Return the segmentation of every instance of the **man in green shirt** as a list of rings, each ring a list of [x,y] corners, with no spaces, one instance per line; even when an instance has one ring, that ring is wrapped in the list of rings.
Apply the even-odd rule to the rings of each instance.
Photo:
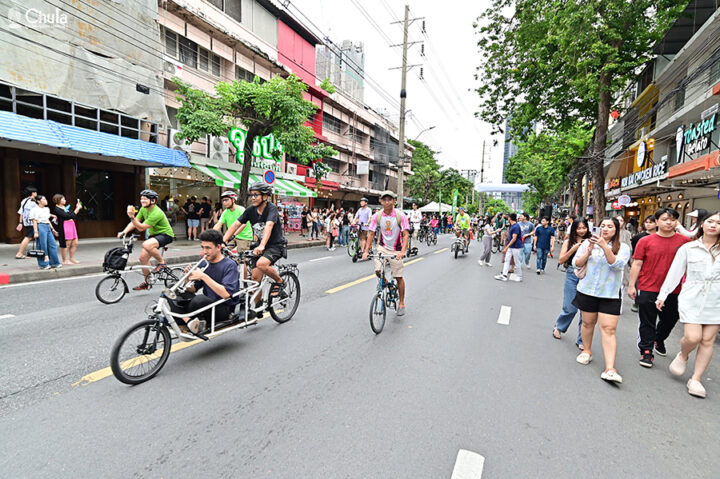
[[[463,207],[458,207],[458,214],[455,221],[455,228],[460,231],[463,236],[465,240],[465,248],[467,248],[469,244],[470,232],[470,217],[465,212]]]
[[[214,225],[214,229],[222,232],[223,224],[227,229],[245,212],[245,207],[236,204],[237,198],[237,194],[231,191],[226,191],[221,196],[222,206],[225,208],[220,218],[219,222]],[[246,224],[235,236],[238,251],[245,250],[249,250],[253,237],[252,228]]]
[[[166,267],[159,248],[167,246],[174,240],[174,234],[165,214],[157,205],[158,195],[155,191],[147,189],[141,192],[140,197],[141,207],[136,216],[134,206],[129,205],[127,211],[130,222],[118,235],[119,239],[135,228],[141,232],[147,231],[149,236],[143,243],[143,249],[138,260],[143,265],[149,266],[151,257],[157,261],[156,273]],[[145,290],[151,288],[146,279],[150,273],[150,268],[142,268],[146,280],[132,290]]]

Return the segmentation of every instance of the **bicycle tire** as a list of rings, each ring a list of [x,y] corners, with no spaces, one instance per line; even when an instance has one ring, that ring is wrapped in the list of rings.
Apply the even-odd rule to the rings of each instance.
[[[123,278],[118,274],[112,274],[114,275],[109,275],[99,281],[95,289],[96,298],[101,302],[105,304],[113,304],[119,302],[125,295],[128,291],[127,285]],[[105,288],[108,288],[108,291],[113,292],[117,291],[116,295],[109,295],[105,294]]]
[[[269,307],[268,310],[271,316],[276,322],[281,324],[290,320],[294,315],[299,307],[300,297],[300,281],[296,274],[291,271],[284,271],[279,274],[285,284],[285,292],[288,293],[288,297],[277,304]]]
[[[369,313],[371,329],[376,334],[380,334],[384,327],[387,310],[384,301],[382,292],[377,292],[373,297],[371,303]]]
[[[454,249],[454,258],[457,259],[458,255],[458,249],[457,245]]]
[[[349,242],[347,246],[347,250],[348,254],[351,258],[355,256],[357,251],[358,246],[358,242],[357,238],[352,238]]]
[[[116,379],[123,383],[133,385],[142,383],[154,377],[164,366],[169,356],[171,347],[171,338],[168,329],[157,320],[148,319],[144,321],[137,323],[126,330],[115,343],[111,352],[111,369]],[[121,358],[122,348],[135,332],[140,332],[141,342],[137,344],[131,344],[129,358],[125,359]],[[148,368],[142,367],[142,374],[135,375],[127,374],[131,370],[148,364],[156,359],[159,361],[152,363]],[[147,353],[139,353],[139,349],[148,347],[148,341],[152,335],[152,344],[149,348]],[[162,337],[162,348],[159,348],[157,342]]]
[[[177,267],[166,270],[163,280],[164,280],[165,287],[169,288],[175,285],[185,273],[183,268]]]

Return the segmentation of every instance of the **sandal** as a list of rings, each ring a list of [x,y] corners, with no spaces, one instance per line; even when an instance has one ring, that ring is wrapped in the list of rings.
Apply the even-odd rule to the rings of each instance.
[[[560,331],[556,328],[554,328],[553,331],[553,336],[554,338],[559,340],[561,339],[561,335]]]
[[[284,287],[284,283],[274,283],[271,285],[270,292],[270,297],[273,298],[277,298],[284,299],[288,297],[288,294],[285,292]]]
[[[15,259],[21,260],[22,259],[26,259],[27,257],[27,256],[23,254],[19,256],[17,255],[16,254]]]

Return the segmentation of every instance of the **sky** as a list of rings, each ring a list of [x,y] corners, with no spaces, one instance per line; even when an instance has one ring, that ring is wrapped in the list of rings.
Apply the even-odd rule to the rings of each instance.
[[[419,79],[420,67],[414,67],[408,72],[406,108],[409,112],[406,124],[406,138],[413,139],[417,137],[439,153],[436,158],[442,165],[459,169],[480,169],[484,140],[485,144],[485,182],[501,183],[502,173],[503,137],[490,135],[491,126],[475,118],[474,113],[478,108],[477,82],[473,76],[480,61],[477,45],[478,36],[472,24],[479,14],[490,4],[489,0],[453,2],[453,8],[447,8],[449,3],[426,0],[291,0],[287,9],[304,23],[308,23],[298,12],[308,17],[317,28],[307,25],[318,34],[326,34],[336,45],[345,40],[363,42],[365,50],[365,75],[397,101],[395,108],[366,82],[364,103],[376,109],[388,109],[395,120],[399,120],[399,95],[401,83],[400,69],[389,70],[402,65],[402,47],[391,48],[389,44],[401,44],[403,35],[402,25],[391,23],[403,19],[405,3],[410,5],[410,18],[424,17],[426,33],[422,33],[422,20],[415,21],[409,28],[409,41],[422,41],[425,45],[423,58],[419,42],[408,49],[408,64],[422,64],[424,80]],[[497,140],[499,146],[493,147],[493,140]],[[435,127],[422,133],[422,128]]]

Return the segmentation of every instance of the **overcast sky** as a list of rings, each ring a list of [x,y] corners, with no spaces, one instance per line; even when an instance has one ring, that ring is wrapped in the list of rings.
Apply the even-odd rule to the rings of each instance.
[[[503,137],[497,136],[498,146],[493,148],[490,126],[476,119],[472,114],[477,110],[478,98],[474,90],[478,85],[473,75],[478,64],[477,36],[471,24],[488,4],[488,0],[453,2],[452,9],[447,2],[424,0],[409,0],[411,18],[424,16],[427,36],[421,33],[421,21],[416,21],[409,29],[409,41],[425,41],[425,57],[420,56],[420,43],[411,47],[408,54],[408,64],[424,64],[424,80],[419,79],[420,70],[417,66],[408,73],[407,108],[422,127],[436,126],[433,130],[423,132],[419,139],[442,152],[437,156],[441,164],[460,169],[480,169],[483,139],[486,143],[485,182],[501,182]],[[297,16],[296,8],[304,14],[335,43],[347,40],[365,43],[365,75],[373,79],[399,103],[400,70],[388,70],[401,64],[401,48],[389,48],[387,36],[393,43],[402,43],[402,26],[390,23],[403,18],[405,1],[391,0],[291,0],[289,11]],[[386,108],[399,119],[399,109],[394,108],[366,82],[365,89],[365,103],[374,108]],[[406,132],[407,138],[415,138],[421,131],[417,124],[408,118]],[[357,5],[361,6],[376,25],[366,18]]]

